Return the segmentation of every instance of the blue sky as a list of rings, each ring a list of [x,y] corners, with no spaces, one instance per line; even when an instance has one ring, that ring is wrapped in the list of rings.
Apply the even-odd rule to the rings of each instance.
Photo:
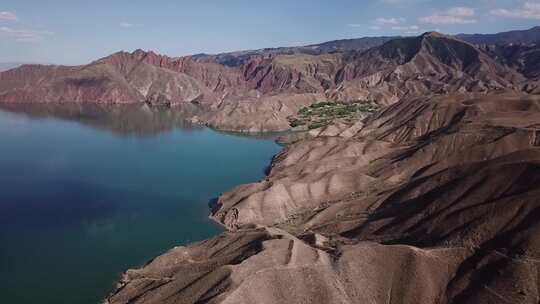
[[[33,62],[63,64],[82,64],[120,50],[130,51],[139,48],[173,56],[178,56],[202,52],[211,53],[268,47],[302,45],[346,38],[387,35],[413,35],[430,30],[436,30],[447,33],[485,33],[528,28],[540,24],[540,0],[488,0],[466,1],[428,0],[333,0],[273,0],[269,1],[243,0],[178,0],[146,1],[100,0],[89,1],[67,0],[0,0],[0,62]]]

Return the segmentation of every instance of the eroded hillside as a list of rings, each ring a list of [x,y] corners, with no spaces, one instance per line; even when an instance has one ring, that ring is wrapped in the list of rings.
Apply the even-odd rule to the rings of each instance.
[[[540,98],[528,95],[502,94],[457,94],[432,98],[416,98],[400,101],[356,125],[331,136],[321,135],[288,145],[273,161],[271,171],[265,180],[233,189],[220,197],[212,217],[226,226],[229,231],[213,239],[192,245],[173,249],[141,269],[127,271],[117,291],[108,298],[109,303],[322,303],[536,303],[539,297],[536,277],[539,255],[538,224],[540,164],[539,134]]]

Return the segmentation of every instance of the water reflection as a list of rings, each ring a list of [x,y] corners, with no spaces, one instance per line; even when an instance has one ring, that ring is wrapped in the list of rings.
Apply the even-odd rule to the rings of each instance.
[[[191,123],[190,119],[202,111],[197,105],[189,104],[174,109],[164,108],[152,108],[145,104],[125,105],[104,105],[92,103],[80,103],[48,104],[36,103],[34,104],[0,104],[0,109],[6,111],[27,115],[31,118],[55,118],[78,122],[95,128],[104,129],[112,132],[117,135],[124,136],[152,136],[175,129],[189,130],[202,128],[203,126]]]

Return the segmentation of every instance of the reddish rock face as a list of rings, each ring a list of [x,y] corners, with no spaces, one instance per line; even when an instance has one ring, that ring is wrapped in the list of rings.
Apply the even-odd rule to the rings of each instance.
[[[141,50],[137,50],[132,53],[119,52],[98,61],[103,62],[113,65],[127,75],[130,70],[130,66],[134,64],[146,64],[163,69],[187,75],[198,81],[201,86],[218,95],[229,94],[241,95],[246,89],[246,84],[241,75],[239,69],[235,69],[212,62],[197,62],[194,58],[190,57],[172,58],[154,53],[153,51],[147,52]]]
[[[266,58],[260,57],[255,57],[242,66],[242,73],[250,88],[257,90],[264,94],[268,94],[278,92],[301,93],[324,93],[326,89],[334,86],[334,81],[335,75],[341,66],[341,55],[333,54],[317,55],[296,54],[292,55],[279,55]]]

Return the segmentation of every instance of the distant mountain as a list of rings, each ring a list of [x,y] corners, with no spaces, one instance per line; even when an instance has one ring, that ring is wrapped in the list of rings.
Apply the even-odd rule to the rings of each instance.
[[[500,45],[513,44],[532,44],[540,41],[540,25],[526,30],[520,30],[504,32],[493,34],[461,34],[455,35],[456,38],[474,44]],[[382,37],[366,37],[353,39],[337,40],[311,45],[303,48],[310,48],[319,50],[321,52],[343,51],[354,50],[366,50],[366,49],[379,46],[390,40],[400,38],[402,38],[398,36]]]
[[[461,34],[455,35],[456,38],[474,44],[502,45],[511,44],[532,44],[540,41],[540,26],[525,30],[519,30],[504,32],[493,34]],[[383,36],[381,37],[365,37],[352,39],[336,40],[297,48],[300,49],[307,49],[316,50],[322,53],[339,51],[360,50],[365,50],[370,48],[379,46],[391,40],[402,37],[396,36]]]
[[[384,36],[380,37],[367,37],[352,39],[337,40],[306,46],[304,47],[316,50],[320,52],[325,53],[340,51],[359,50],[367,50],[367,49],[379,46],[393,39],[402,38],[398,36]]]
[[[289,47],[270,48],[232,52],[211,55],[207,54],[199,54],[192,56],[195,60],[206,62],[214,62],[233,67],[238,67],[248,62],[251,58],[256,56],[263,57],[269,57],[279,55],[303,54],[316,55],[327,53],[354,51],[363,51],[371,48],[380,46],[391,40],[403,38],[399,36],[381,36],[379,37],[366,37],[349,39],[335,40],[312,45]],[[456,38],[477,45],[496,45],[519,44],[531,44],[540,41],[540,27],[536,27],[526,30],[503,32],[495,34],[463,34],[455,35]]]
[[[520,30],[504,32],[493,34],[461,34],[455,36],[462,40],[475,44],[497,45],[516,44],[532,44],[536,43],[540,41],[540,26],[537,26],[527,30]]]
[[[502,64],[519,72],[528,78],[537,80],[540,79],[540,45],[506,44],[508,45],[486,45],[480,46],[480,49]]]
[[[251,58],[255,56],[260,56],[265,57],[279,55],[306,54],[311,55],[318,55],[326,53],[343,52],[353,50],[366,50],[370,48],[379,46],[388,41],[401,37],[395,36],[397,37],[366,37],[355,39],[336,40],[322,43],[304,46],[290,47],[269,48],[254,50],[250,50],[217,54],[216,55],[200,54],[194,55],[193,57],[199,60],[206,61],[211,60],[229,66],[238,66],[244,64]]]

